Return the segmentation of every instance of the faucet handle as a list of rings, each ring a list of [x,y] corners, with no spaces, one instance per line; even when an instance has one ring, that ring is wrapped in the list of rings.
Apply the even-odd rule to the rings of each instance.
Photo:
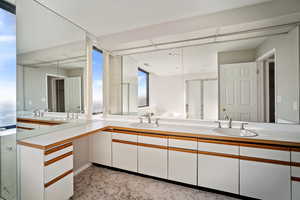
[[[156,126],[159,127],[159,122],[160,118],[156,118],[155,121]]]
[[[240,130],[245,130],[245,125],[249,125],[248,124],[247,122],[242,122],[241,125]]]
[[[215,121],[215,123],[218,123],[218,128],[222,128],[221,123],[221,121]]]

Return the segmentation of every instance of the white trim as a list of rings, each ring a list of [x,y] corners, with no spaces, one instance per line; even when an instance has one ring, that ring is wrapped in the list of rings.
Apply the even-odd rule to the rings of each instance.
[[[259,57],[258,57],[256,61],[266,60],[268,58],[273,55],[275,55],[275,48],[273,48],[273,49],[265,53]]]
[[[78,175],[79,174],[83,171],[88,168],[93,164],[89,162],[89,163],[86,164],[81,167],[74,172],[74,176]]]

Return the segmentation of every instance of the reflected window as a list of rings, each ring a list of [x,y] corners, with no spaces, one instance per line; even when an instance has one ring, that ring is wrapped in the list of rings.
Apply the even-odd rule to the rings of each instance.
[[[92,56],[92,60],[93,88],[93,109],[92,111],[94,115],[97,114],[103,113],[103,79],[104,61],[103,52],[95,47],[93,49]]]
[[[14,6],[0,0],[0,127],[8,128],[16,124],[16,23],[15,10]]]
[[[138,68],[138,107],[145,107],[149,106],[149,73],[140,68]]]

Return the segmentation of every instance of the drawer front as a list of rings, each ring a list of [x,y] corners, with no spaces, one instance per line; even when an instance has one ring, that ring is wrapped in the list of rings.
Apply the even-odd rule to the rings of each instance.
[[[166,138],[154,137],[142,136],[138,136],[138,142],[140,143],[151,144],[156,145],[167,146],[168,144],[168,139]]]
[[[71,197],[73,196],[73,173],[71,173],[55,183],[45,188],[45,200],[67,200]]]
[[[292,150],[291,155],[291,161],[294,162],[299,162],[300,164],[300,152],[293,152]]]
[[[222,144],[208,143],[202,142],[198,142],[198,150],[200,151],[204,151],[220,153],[227,154],[238,155],[239,153],[239,146],[229,145]]]
[[[73,146],[69,146],[69,147],[64,148],[58,151],[56,151],[52,153],[45,155],[45,161],[49,161],[50,160],[60,156],[66,153],[73,151]]]
[[[69,170],[73,169],[73,155],[71,155],[69,156],[51,164],[47,166],[45,166],[45,175],[44,173],[45,179],[45,183],[47,183],[57,177]]]
[[[293,165],[292,170],[292,176],[295,177],[299,177],[300,179],[300,167],[294,167]],[[300,188],[299,187],[299,189],[300,189]]]
[[[169,139],[169,146],[171,147],[182,148],[186,149],[197,150],[197,142],[195,141],[184,140],[176,139]]]
[[[133,135],[120,133],[112,133],[112,139],[125,140],[123,141],[137,142],[137,135]]]
[[[290,160],[290,152],[288,151],[275,150],[267,149],[256,148],[248,147],[240,147],[240,155],[243,156],[253,157],[258,158],[269,159],[274,160],[285,161],[289,162]]]

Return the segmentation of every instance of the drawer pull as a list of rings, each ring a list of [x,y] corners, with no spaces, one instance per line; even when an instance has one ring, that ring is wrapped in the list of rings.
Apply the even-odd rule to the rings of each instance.
[[[54,163],[67,157],[72,155],[73,153],[73,151],[66,153],[50,160],[45,162],[44,165],[45,166],[47,166]]]
[[[48,182],[49,183],[44,184],[45,189],[46,188],[53,184],[57,182],[66,176],[72,173],[73,173],[73,169],[70,170],[55,178]]]

